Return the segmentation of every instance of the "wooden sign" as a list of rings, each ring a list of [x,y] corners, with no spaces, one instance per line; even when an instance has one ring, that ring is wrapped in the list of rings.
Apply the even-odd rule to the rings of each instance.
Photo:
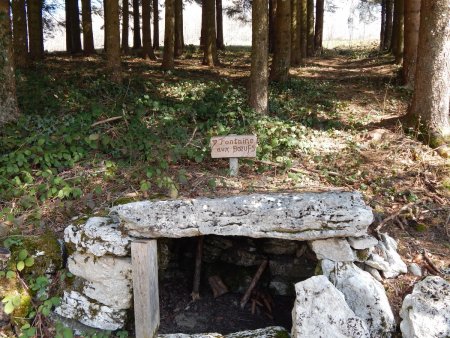
[[[256,157],[257,138],[256,135],[231,135],[227,136],[220,136],[211,138],[210,147],[211,145],[211,158],[233,158],[252,157]]]

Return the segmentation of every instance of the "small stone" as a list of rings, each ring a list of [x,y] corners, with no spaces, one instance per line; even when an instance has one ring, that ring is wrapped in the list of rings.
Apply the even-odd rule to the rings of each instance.
[[[424,279],[415,285],[411,294],[407,295],[404,299],[400,313],[400,317],[403,319],[400,325],[401,332],[404,338],[445,338],[450,337],[450,284],[442,278],[437,276],[429,276]]]
[[[377,246],[383,251],[385,260],[388,264],[388,269],[383,270],[383,275],[387,278],[393,278],[397,277],[400,273],[407,273],[407,267],[397,252],[398,243],[391,237],[386,234],[381,234],[381,240]]]
[[[419,277],[423,276],[422,275],[422,270],[420,266],[418,264],[414,263],[410,263],[408,266],[408,272],[413,275]]]
[[[310,244],[312,249],[316,254],[319,260],[326,259],[338,262],[350,262],[355,260],[353,252],[347,240],[339,238],[331,238],[329,239],[312,241]]]
[[[370,273],[375,279],[381,283],[383,280],[383,279],[379,271],[376,269],[367,265],[365,265],[364,270]]]
[[[375,253],[372,253],[369,258],[369,259],[365,261],[365,264],[375,269],[382,271],[387,271],[389,268],[389,264],[379,255]]]
[[[286,283],[288,282],[281,280],[277,280],[279,279],[275,278],[270,281],[269,288],[274,291],[275,295],[285,296],[292,295],[294,292],[294,284]]]
[[[378,242],[378,241],[375,237],[368,235],[364,235],[366,236],[356,237],[348,237],[347,239],[351,247],[357,250],[362,250],[371,248],[375,246]]]
[[[370,256],[371,252],[371,249],[367,249],[355,250],[354,248],[353,253],[354,251],[355,261],[360,262],[364,262],[368,260]]]

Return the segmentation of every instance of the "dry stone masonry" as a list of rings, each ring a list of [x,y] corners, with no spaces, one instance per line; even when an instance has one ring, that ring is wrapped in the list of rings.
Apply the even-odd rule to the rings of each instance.
[[[126,321],[126,310],[132,308],[132,289],[130,251],[131,242],[135,239],[175,238],[205,235],[231,236],[291,240],[293,244],[280,245],[276,240],[268,241],[264,252],[301,255],[308,246],[316,255],[319,262],[319,275],[305,280],[299,280],[295,287],[296,300],[293,311],[292,338],[327,337],[389,337],[395,329],[394,317],[383,286],[380,282],[383,278],[392,278],[401,273],[406,273],[406,266],[398,254],[396,241],[382,233],[380,241],[368,235],[367,229],[373,220],[373,214],[358,192],[331,191],[327,192],[288,194],[258,194],[221,198],[203,198],[187,200],[147,201],[125,204],[111,208],[109,217],[91,217],[83,224],[72,224],[65,229],[65,240],[71,252],[68,262],[68,269],[76,276],[73,289],[65,292],[61,306],[55,311],[59,314],[96,328],[114,330],[123,327]],[[211,250],[209,257],[213,257],[217,246],[226,251],[232,246],[225,239],[216,245],[206,245],[205,250]],[[224,337],[219,334],[189,335],[178,334],[174,335],[160,335],[161,338],[190,337]],[[226,337],[271,337],[268,330]],[[269,269],[274,269],[274,275],[283,273],[276,262],[269,263]],[[411,318],[415,309],[408,307],[403,313],[404,318]],[[251,259],[240,255],[238,259]]]

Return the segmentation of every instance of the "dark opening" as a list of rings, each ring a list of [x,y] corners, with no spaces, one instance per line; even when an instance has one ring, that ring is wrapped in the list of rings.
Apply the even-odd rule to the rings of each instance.
[[[292,325],[291,314],[295,298],[294,284],[313,276],[317,260],[304,242],[269,239],[255,239],[244,237],[205,236],[203,242],[202,266],[201,270],[200,299],[193,302],[191,295],[192,291],[198,238],[164,239],[158,241],[159,262],[160,304],[161,323],[158,333],[197,333],[216,332],[224,334],[245,330],[251,330],[276,325],[290,330]],[[241,309],[240,302],[254,275],[264,260],[269,261],[245,308]],[[208,278],[216,276],[230,291],[215,298]]]

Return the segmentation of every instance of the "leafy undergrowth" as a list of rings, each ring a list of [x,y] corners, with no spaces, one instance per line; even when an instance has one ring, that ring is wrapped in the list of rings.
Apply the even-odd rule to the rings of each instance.
[[[425,247],[440,266],[449,266],[449,198],[450,184],[448,163],[428,147],[416,142],[413,135],[405,135],[396,119],[405,112],[411,93],[395,84],[397,68],[389,57],[365,50],[328,52],[323,59],[310,59],[306,67],[292,69],[289,84],[270,86],[269,116],[258,116],[248,106],[245,79],[248,75],[250,60],[248,51],[237,48],[222,54],[223,67],[213,70],[200,66],[200,55],[191,48],[177,64],[177,71],[163,72],[157,63],[130,57],[123,59],[123,84],[111,84],[105,76],[101,57],[69,58],[63,55],[50,55],[42,65],[18,74],[17,90],[22,114],[20,120],[0,131],[0,221],[26,234],[49,228],[59,233],[74,216],[102,213],[111,205],[139,199],[208,196],[271,191],[295,191],[339,188],[360,190],[376,212],[378,221],[401,210],[384,228],[400,240],[400,250],[405,260],[410,261]],[[213,135],[257,133],[259,143],[256,160],[241,160],[240,177],[228,177],[228,160],[210,159],[209,140]],[[389,285],[393,298],[399,299],[410,283]]]

